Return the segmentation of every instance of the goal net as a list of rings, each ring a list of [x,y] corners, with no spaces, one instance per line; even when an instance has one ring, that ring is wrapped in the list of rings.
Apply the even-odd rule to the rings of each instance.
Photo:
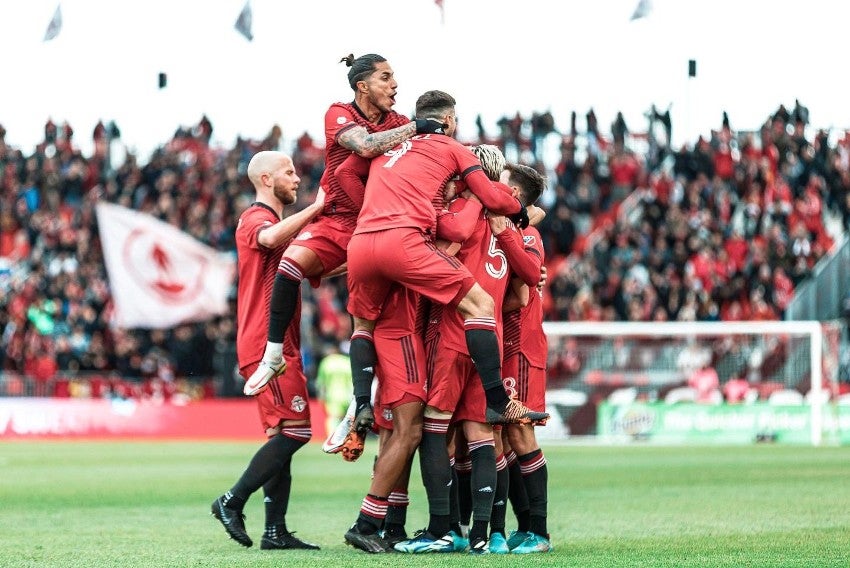
[[[770,441],[819,445],[823,443],[847,443],[850,432],[850,406],[839,405],[838,362],[842,326],[838,322],[790,321],[749,322],[547,322],[543,325],[549,340],[549,357],[547,373],[547,410],[553,415],[546,428],[540,430],[541,437],[552,438],[587,435],[610,441],[651,440],[660,442],[743,443]]]

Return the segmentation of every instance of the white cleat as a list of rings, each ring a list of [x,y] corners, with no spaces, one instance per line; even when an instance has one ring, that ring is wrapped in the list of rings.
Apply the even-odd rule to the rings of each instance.
[[[325,453],[334,454],[340,452],[343,448],[346,439],[352,428],[355,415],[356,405],[356,401],[352,398],[351,402],[347,410],[345,415],[323,444],[322,449]]]
[[[260,362],[257,369],[249,378],[246,382],[243,388],[243,393],[248,396],[254,396],[259,394],[265,390],[269,382],[274,378],[284,373],[286,369],[286,365],[285,360],[281,359],[278,363],[271,363],[264,360]]]

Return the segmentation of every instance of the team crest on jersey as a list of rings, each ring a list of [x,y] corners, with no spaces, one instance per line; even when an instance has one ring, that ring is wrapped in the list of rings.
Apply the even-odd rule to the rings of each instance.
[[[530,246],[534,244],[536,240],[534,235],[524,235],[523,237],[523,241],[525,246]]]
[[[346,118],[345,116],[339,116],[336,120],[337,123],[341,125],[345,123],[347,119]]]
[[[383,411],[383,417],[385,421],[391,422],[393,419],[393,415],[392,410],[388,408],[384,408]]]
[[[294,240],[309,240],[312,236],[311,232],[307,231],[299,234]]]
[[[300,413],[304,411],[307,406],[307,402],[303,398],[298,395],[293,397],[291,404],[291,409],[296,412]]]

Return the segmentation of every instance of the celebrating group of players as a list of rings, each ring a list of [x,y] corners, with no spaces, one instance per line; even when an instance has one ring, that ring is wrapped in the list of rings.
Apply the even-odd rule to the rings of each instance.
[[[326,451],[339,452],[350,461],[360,456],[367,431],[378,428],[381,443],[371,485],[345,541],[363,551],[506,553],[549,552],[552,548],[546,526],[547,464],[534,435],[534,424],[544,424],[546,339],[543,334],[540,288],[545,276],[540,235],[528,222],[543,215],[534,205],[547,183],[534,168],[506,162],[495,146],[466,147],[454,139],[457,123],[454,98],[441,91],[428,91],[417,99],[415,121],[392,111],[398,86],[389,63],[378,54],[344,58],[355,101],[331,105],[325,116],[326,167],[315,204],[283,219],[283,206],[294,202],[300,180],[288,155],[263,151],[252,157],[247,173],[257,192],[256,201],[241,215],[236,233],[239,263],[237,351],[246,394],[256,396],[269,441],[259,449],[236,484],[212,503],[212,513],[235,541],[251,547],[242,512],[249,495],[263,487],[267,517],[262,549],[319,548],[290,534],[284,522],[291,484],[290,458],[310,437],[309,407],[300,357],[300,285],[305,277],[312,282],[346,272],[354,327],[350,350],[354,396],[350,426],[337,443],[326,444]],[[428,527],[408,539],[405,528],[410,467],[417,448],[429,507]],[[517,518],[518,528],[506,536],[505,514],[509,499]]]

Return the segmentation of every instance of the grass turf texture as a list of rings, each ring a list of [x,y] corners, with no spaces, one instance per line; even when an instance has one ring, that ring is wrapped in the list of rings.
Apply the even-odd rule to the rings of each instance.
[[[847,567],[850,563],[850,448],[817,448],[772,446],[728,447],[544,446],[549,468],[549,524],[555,551],[549,554],[472,557],[468,555],[367,555],[344,545],[342,536],[354,520],[369,482],[375,440],[369,439],[366,454],[354,464],[323,454],[317,444],[307,445],[293,459],[293,488],[287,525],[306,540],[322,545],[322,551],[260,551],[263,517],[262,494],[255,494],[246,506],[247,527],[256,545],[248,550],[229,540],[220,524],[209,515],[209,504],[236,480],[259,444],[215,442],[7,442],[0,445],[0,567],[230,567],[331,566],[350,567],[453,566],[707,567]],[[410,532],[427,524],[427,504],[418,474],[414,473],[407,527]],[[509,510],[508,529],[516,528]]]

